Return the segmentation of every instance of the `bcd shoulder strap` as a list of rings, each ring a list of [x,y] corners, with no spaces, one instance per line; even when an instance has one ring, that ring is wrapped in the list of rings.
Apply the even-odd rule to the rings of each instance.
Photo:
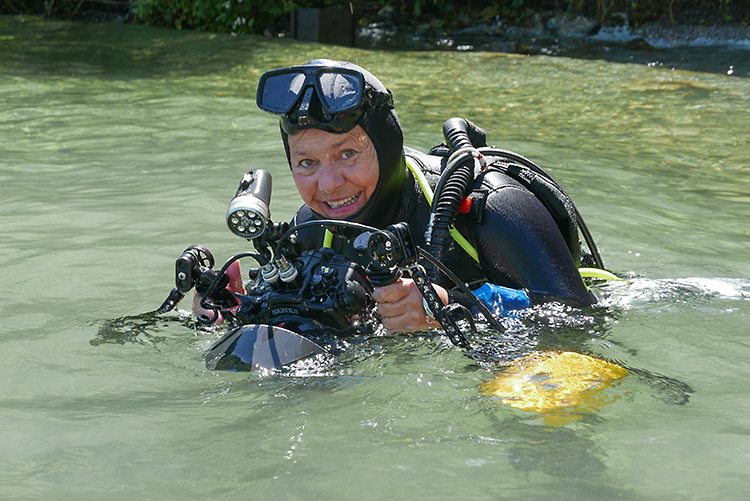
[[[531,192],[544,206],[553,218],[565,241],[576,264],[580,266],[581,253],[576,212],[571,199],[552,182],[525,166],[500,160],[491,164],[492,167],[516,180]]]

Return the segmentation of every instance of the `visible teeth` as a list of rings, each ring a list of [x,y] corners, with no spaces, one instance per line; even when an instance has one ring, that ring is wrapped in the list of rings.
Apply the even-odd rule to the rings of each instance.
[[[327,202],[328,206],[334,209],[347,205],[354,203],[357,199],[358,198],[358,194],[356,194],[351,197],[350,198],[335,202]]]

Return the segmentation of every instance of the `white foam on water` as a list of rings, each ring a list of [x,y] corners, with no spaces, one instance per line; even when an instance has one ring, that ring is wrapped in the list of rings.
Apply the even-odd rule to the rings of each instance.
[[[718,297],[731,299],[736,298],[741,298],[750,299],[750,283],[742,279],[720,278],[702,278],[695,277],[691,278],[677,279],[672,282],[681,283],[694,286],[706,293],[709,293]]]
[[[639,29],[631,30],[628,25],[613,27],[603,27],[590,39],[604,42],[625,43],[641,38],[657,49],[665,49],[685,47],[724,47],[728,49],[743,50],[750,50],[750,31],[744,36],[730,33],[722,35],[721,31],[701,32],[696,33],[697,29],[683,33],[665,30],[665,36],[650,34],[648,29],[643,30]]]
[[[719,278],[687,277],[689,278],[667,279],[634,278],[626,283],[613,283],[602,287],[605,297],[602,302],[604,305],[621,307],[627,309],[640,304],[653,304],[686,303],[708,299],[713,300],[750,300],[750,284],[747,280],[731,278]]]
[[[600,29],[596,34],[591,37],[592,39],[607,42],[611,42],[626,43],[639,37],[631,32],[628,26],[619,26],[615,27],[605,27]]]

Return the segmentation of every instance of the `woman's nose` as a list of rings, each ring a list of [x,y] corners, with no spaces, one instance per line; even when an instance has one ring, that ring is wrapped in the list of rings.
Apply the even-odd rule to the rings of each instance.
[[[345,184],[345,180],[340,169],[336,166],[329,163],[323,165],[320,171],[318,182],[318,186],[319,190],[330,194],[335,192],[340,187]]]

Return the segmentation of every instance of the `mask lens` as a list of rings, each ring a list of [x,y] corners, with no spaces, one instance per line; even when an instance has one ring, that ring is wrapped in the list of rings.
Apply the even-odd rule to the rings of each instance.
[[[318,75],[319,95],[321,102],[328,113],[341,113],[350,110],[359,106],[362,100],[363,82],[362,76],[357,73],[323,72]]]
[[[262,79],[259,85],[257,100],[258,106],[265,111],[272,113],[281,114],[288,113],[298,98],[304,86],[306,80],[306,76],[300,72],[291,73],[271,74]]]

